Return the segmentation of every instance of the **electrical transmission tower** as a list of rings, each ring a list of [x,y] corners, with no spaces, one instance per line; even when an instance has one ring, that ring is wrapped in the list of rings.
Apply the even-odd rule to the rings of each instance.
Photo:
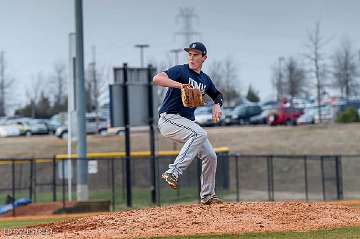
[[[192,41],[193,40],[193,36],[200,36],[200,33],[195,31],[193,25],[193,20],[195,19],[199,20],[199,17],[194,13],[194,9],[189,7],[182,7],[176,17],[177,24],[180,21],[182,23],[182,27],[180,31],[176,32],[176,35],[182,35],[184,38],[184,46],[188,46]]]

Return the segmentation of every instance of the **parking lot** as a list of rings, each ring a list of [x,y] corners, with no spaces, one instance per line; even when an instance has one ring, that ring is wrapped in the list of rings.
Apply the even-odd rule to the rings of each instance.
[[[352,123],[350,124],[326,124],[304,125],[295,127],[289,126],[279,126],[275,127],[263,126],[236,126],[206,127],[208,134],[210,140],[215,147],[228,146],[232,152],[239,152],[245,154],[350,154],[360,154],[360,149],[357,144],[360,140],[360,123]],[[2,138],[0,142],[2,153],[2,158],[11,157],[29,157],[33,156],[42,157],[50,157],[54,154],[61,154],[66,153],[67,142],[52,135],[41,135],[29,137],[14,137]],[[124,137],[116,135],[109,136],[95,135],[88,135],[87,140],[89,152],[113,152],[124,150]],[[132,150],[149,150],[149,138],[147,132],[133,132],[131,138],[131,146]],[[157,134],[156,140],[157,150],[172,150],[174,146],[172,142]]]

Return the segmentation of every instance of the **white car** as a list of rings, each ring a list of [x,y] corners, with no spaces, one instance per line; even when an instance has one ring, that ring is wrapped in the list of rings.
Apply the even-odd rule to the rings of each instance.
[[[20,129],[17,127],[13,125],[0,125],[0,137],[5,137],[16,136],[20,136],[21,134]]]
[[[214,125],[212,118],[212,107],[207,106],[203,106],[196,109],[194,113],[195,115],[195,122],[202,126],[209,126]]]
[[[305,124],[314,124],[315,122],[316,109],[312,108],[307,108],[304,110],[304,114],[303,114],[297,119],[297,123],[298,125]]]
[[[30,136],[30,135],[39,134],[48,134],[49,132],[47,125],[45,123],[38,119],[28,118],[19,118],[12,121],[14,122],[22,127],[27,129],[25,133],[25,135]]]

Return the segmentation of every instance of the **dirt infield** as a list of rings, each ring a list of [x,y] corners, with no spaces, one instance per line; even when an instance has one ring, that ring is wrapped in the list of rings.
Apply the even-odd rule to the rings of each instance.
[[[314,203],[294,202],[246,202],[242,203],[228,203],[208,206],[194,205],[179,205],[135,210],[71,219],[63,222],[31,227],[30,229],[48,232],[41,235],[32,235],[27,238],[132,238],[181,235],[220,234],[230,233],[237,234],[252,232],[295,231],[303,231],[355,226],[360,226],[360,209],[334,203],[312,202]],[[24,238],[24,235],[14,233],[6,238]]]

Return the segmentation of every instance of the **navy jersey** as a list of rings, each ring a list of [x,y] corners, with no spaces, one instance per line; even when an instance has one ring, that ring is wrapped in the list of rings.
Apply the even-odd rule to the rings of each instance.
[[[201,71],[199,74],[189,68],[188,63],[183,65],[178,65],[168,69],[169,70],[164,71],[170,79],[179,82],[183,84],[191,84],[195,88],[200,89],[203,93],[208,95],[214,100],[218,96],[219,92],[214,85],[209,76]],[[168,88],[166,95],[159,111],[159,115],[160,114],[165,112],[171,114],[178,114],[188,119],[193,120],[195,119],[194,112],[196,108],[192,108],[184,107],[182,103],[181,96],[181,90],[176,88]]]

